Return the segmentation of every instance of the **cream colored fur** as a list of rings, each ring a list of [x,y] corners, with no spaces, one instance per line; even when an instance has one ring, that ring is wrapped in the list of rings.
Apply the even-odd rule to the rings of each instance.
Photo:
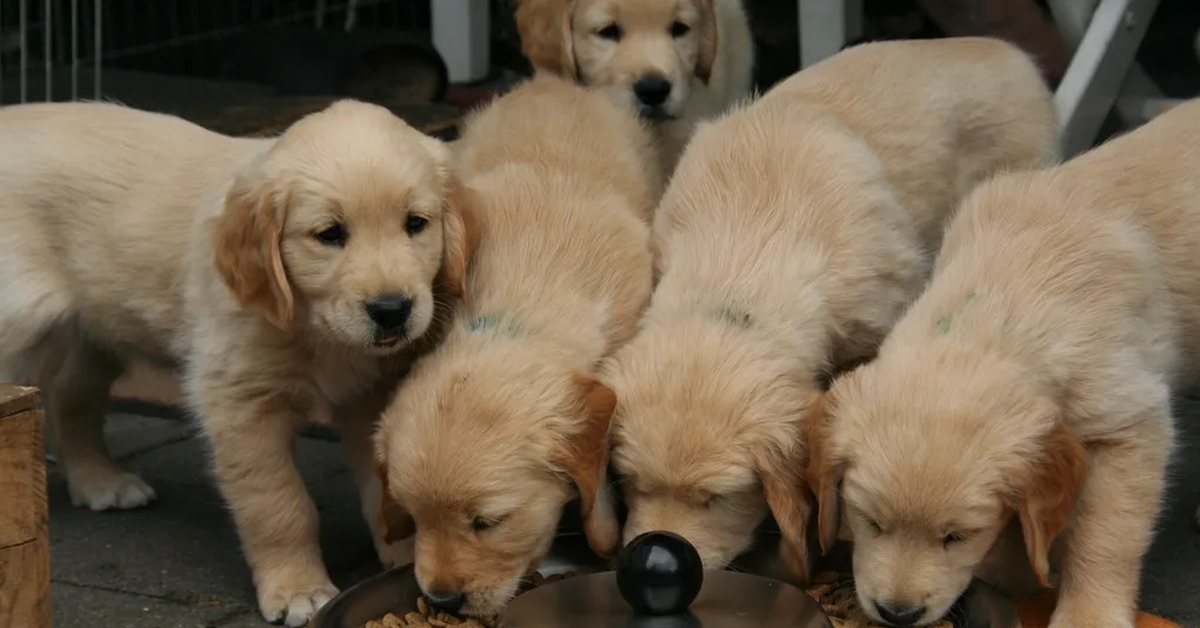
[[[376,444],[391,497],[414,518],[416,529],[416,576],[423,590],[435,597],[462,594],[465,613],[484,616],[499,611],[514,594],[520,581],[548,552],[563,506],[579,493],[589,539],[596,552],[611,554],[619,540],[606,488],[607,431],[613,400],[592,374],[599,361],[634,334],[636,322],[651,292],[652,272],[648,219],[662,187],[649,135],[631,109],[614,104],[607,96],[545,75],[521,85],[468,121],[459,146],[463,182],[459,202],[478,223],[479,240],[468,275],[466,303],[457,309],[445,343],[418,364],[383,417]]]
[[[814,429],[812,475],[821,497],[821,526],[830,530],[837,517],[837,485],[855,538],[855,574],[860,603],[874,615],[875,603],[923,608],[920,625],[941,615],[981,565],[1001,529],[1019,525],[1032,570],[1043,584],[1056,583],[1060,594],[1050,627],[1133,627],[1141,566],[1158,515],[1173,437],[1170,389],[1200,384],[1200,184],[1200,101],[1191,101],[1164,114],[1143,127],[1048,171],[1001,176],[970,194],[948,232],[930,285],[882,346],[878,359],[835,382],[825,404],[827,415]]]
[[[801,493],[802,417],[825,376],[869,358],[925,282],[946,221],[961,198],[977,182],[1002,170],[1039,167],[1055,158],[1056,131],[1051,96],[1031,61],[1020,50],[996,40],[966,38],[869,44],[851,48],[786,80],[759,100],[701,127],[685,152],[656,213],[654,235],[661,278],[637,336],[606,367],[603,378],[616,393],[612,459],[623,478],[630,514],[623,533],[626,541],[647,530],[673,530],[692,541],[708,568],[723,567],[751,544],[756,526],[771,512],[784,533],[784,559],[795,574],[803,578],[808,564],[804,540],[809,508]]]
[[[640,104],[633,87],[639,79],[656,76],[671,82],[670,94],[659,109],[643,106],[639,110],[654,123],[666,172],[670,173],[699,121],[713,118],[751,95],[755,57],[754,43],[742,0],[520,0],[515,13],[524,52],[536,69],[608,90],[621,101],[636,107]],[[614,40],[601,30],[615,27],[621,36]],[[684,25],[687,30],[671,32],[676,23]]]
[[[379,490],[370,465],[370,425],[407,362],[411,340],[424,336],[436,317],[435,276],[441,271],[450,286],[461,249],[462,225],[445,207],[448,151],[379,107],[345,100],[300,121],[277,139],[238,139],[215,134],[177,118],[98,103],[20,105],[0,109],[0,139],[6,147],[0,169],[0,381],[32,381],[44,389],[48,419],[73,502],[96,510],[139,507],[156,497],[153,488],[115,463],[103,440],[103,416],[110,387],[128,360],[146,360],[182,371],[190,403],[212,444],[216,479],[231,508],[254,579],[263,617],[299,627],[336,592],[323,565],[317,540],[317,514],[292,459],[295,429],[308,420],[341,423],[352,468],[362,487],[372,529],[378,528]],[[387,347],[364,309],[365,300],[386,294],[408,296],[414,305],[404,330]],[[349,233],[343,247],[324,244],[315,235],[338,223]],[[384,562],[406,560],[406,550],[377,540]],[[410,233],[406,221],[414,215],[427,218],[429,227]]]

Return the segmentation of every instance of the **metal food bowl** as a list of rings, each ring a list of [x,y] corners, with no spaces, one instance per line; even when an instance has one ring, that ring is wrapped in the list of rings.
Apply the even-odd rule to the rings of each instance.
[[[390,612],[400,616],[417,610],[416,599],[421,595],[412,567],[408,565],[373,576],[345,590],[323,607],[309,624],[309,628],[360,628],[369,621],[378,619]],[[966,591],[949,617],[957,628],[1020,628],[1020,621],[1016,607],[992,586],[976,579]],[[594,572],[607,570],[607,565],[591,553],[584,538],[579,532],[567,531],[559,533],[550,555],[539,567],[539,572],[546,576],[571,571]],[[788,581],[787,576],[777,556],[778,534],[764,532],[755,547],[734,562],[733,569]],[[835,571],[842,574],[850,574],[850,544],[839,541],[828,556],[818,560],[816,571]]]

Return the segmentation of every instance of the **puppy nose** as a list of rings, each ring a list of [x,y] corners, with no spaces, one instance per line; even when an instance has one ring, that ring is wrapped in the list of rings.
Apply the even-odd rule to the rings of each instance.
[[[875,602],[876,609],[880,617],[887,622],[896,626],[907,626],[915,624],[924,615],[926,608],[922,606],[918,607],[906,606],[880,602]]]
[[[639,101],[647,106],[654,107],[660,106],[666,101],[672,90],[672,83],[663,77],[654,75],[641,78],[634,83],[633,90]]]
[[[384,294],[366,301],[365,308],[370,319],[383,329],[393,330],[403,328],[407,322],[413,306],[412,300],[408,296],[399,294]]]
[[[465,605],[465,596],[462,592],[452,591],[430,591],[425,596],[428,602],[433,606],[449,613],[456,613]]]

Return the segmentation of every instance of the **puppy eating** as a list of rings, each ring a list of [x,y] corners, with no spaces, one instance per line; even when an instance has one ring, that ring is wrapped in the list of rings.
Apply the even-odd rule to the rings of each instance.
[[[641,116],[655,124],[668,173],[699,122],[717,115],[751,94],[754,59],[753,40],[742,0],[520,0],[514,13],[524,52],[535,68],[587,85],[606,89],[621,101],[636,107]]]
[[[389,495],[415,522],[415,571],[421,589],[436,607],[478,617],[497,613],[548,551],[564,505],[579,494],[590,546],[601,555],[611,554],[620,540],[606,486],[607,433],[613,397],[592,375],[598,362],[631,336],[651,290],[652,272],[648,221],[661,187],[650,136],[631,109],[616,104],[607,96],[546,75],[523,84],[467,121],[459,146],[464,183],[455,195],[476,223],[479,237],[468,275],[465,304],[456,309],[445,343],[418,364],[383,416],[376,448]]]
[[[1152,537],[1173,437],[1169,390],[1200,384],[1200,171],[1200,152],[1193,139],[1200,130],[1200,100],[1176,107],[1140,128],[1053,169],[998,177],[971,193],[948,230],[931,284],[881,347],[878,359],[836,381],[827,397],[825,418],[813,426],[811,475],[820,499],[820,528],[825,538],[837,523],[839,494],[855,538],[854,569],[860,602],[873,616],[898,625],[924,625],[943,615],[984,562],[998,535],[1009,523],[1019,526],[1030,565],[1043,587],[1052,584],[1057,571],[1058,601],[1050,627],[1134,627],[1141,563]]]
[[[822,377],[871,357],[885,334],[924,284],[945,221],[961,197],[976,182],[1006,168],[1036,168],[1055,157],[1055,123],[1051,97],[1032,62],[1016,48],[995,40],[967,38],[868,44],[849,49],[788,79],[756,102],[701,127],[680,162],[656,214],[653,232],[661,277],[637,336],[604,367],[602,379],[616,392],[612,457],[630,509],[624,539],[659,528],[683,535],[696,546],[707,568],[721,568],[751,545],[757,525],[771,512],[782,530],[785,562],[798,578],[807,572],[805,532],[810,509],[802,492],[802,414],[817,396]]]
[[[215,478],[230,507],[256,586],[260,611],[267,620],[301,627],[335,592],[320,555],[317,513],[293,460],[294,431],[306,421],[335,422],[344,429],[347,455],[369,505],[379,504],[371,463],[370,426],[383,406],[377,399],[394,386],[415,345],[433,326],[439,306],[435,285],[459,285],[461,222],[446,203],[448,150],[380,107],[346,100],[296,122],[278,138],[234,138],[216,134],[177,118],[97,102],[25,105],[0,108],[0,137],[13,151],[0,161],[0,187],[7,199],[0,213],[0,381],[34,381],[44,390],[48,424],[74,504],[97,510],[137,508],[157,496],[147,482],[117,465],[103,439],[104,412],[109,389],[129,361],[145,360],[180,372],[190,405],[212,444]],[[393,548],[376,537],[382,560],[391,563]]]

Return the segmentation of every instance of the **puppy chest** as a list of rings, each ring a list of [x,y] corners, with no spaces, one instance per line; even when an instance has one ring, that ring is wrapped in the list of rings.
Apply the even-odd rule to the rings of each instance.
[[[381,377],[380,362],[374,358],[358,360],[352,359],[323,357],[318,355],[313,364],[313,380],[320,393],[334,404],[345,403],[355,396],[365,392]]]

